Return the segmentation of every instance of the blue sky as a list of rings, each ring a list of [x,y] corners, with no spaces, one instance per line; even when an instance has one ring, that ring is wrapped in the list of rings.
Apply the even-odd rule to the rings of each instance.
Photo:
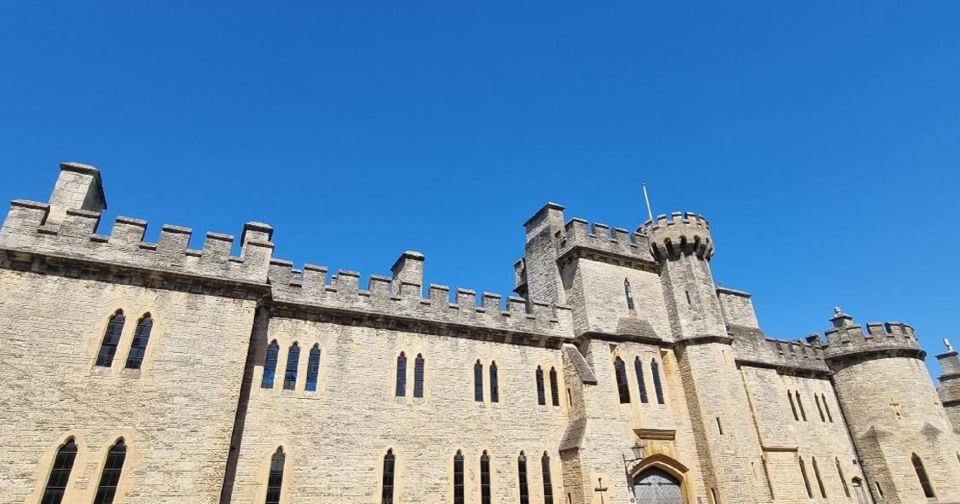
[[[278,257],[370,273],[384,273],[405,248],[426,252],[426,281],[504,293],[512,288],[512,264],[523,252],[523,221],[548,200],[567,205],[567,215],[633,229],[645,219],[640,181],[648,181],[655,211],[694,210],[709,216],[718,248],[712,265],[718,282],[753,293],[762,326],[772,337],[793,338],[826,328],[835,303],[862,321],[897,320],[913,323],[930,353],[940,353],[943,336],[956,337],[960,275],[952,257],[960,247],[957,230],[960,151],[960,3],[954,1],[746,2],[152,2],[5,2],[0,6],[0,200],[47,198],[61,160],[78,160],[102,168],[109,205],[105,229],[117,213],[150,220],[149,240],[164,222],[190,226],[197,246],[208,229],[238,234],[244,220],[261,220],[275,225]]]

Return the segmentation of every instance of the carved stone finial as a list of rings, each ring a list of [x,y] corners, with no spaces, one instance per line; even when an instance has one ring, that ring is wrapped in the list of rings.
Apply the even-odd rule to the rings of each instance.
[[[943,342],[947,350],[947,352],[954,352],[954,348],[952,346],[950,342],[947,338],[943,338]]]
[[[841,307],[839,306],[835,306],[833,310],[836,315],[839,315],[843,313]]]

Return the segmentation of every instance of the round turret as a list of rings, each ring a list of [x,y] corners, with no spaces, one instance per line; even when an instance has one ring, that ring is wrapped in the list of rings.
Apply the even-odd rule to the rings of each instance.
[[[714,248],[708,221],[704,216],[691,212],[673,212],[669,218],[665,215],[660,215],[654,220],[649,220],[637,230],[649,238],[652,255],[659,261],[668,260],[674,260],[684,256],[694,255],[701,259],[710,260],[714,252]]]

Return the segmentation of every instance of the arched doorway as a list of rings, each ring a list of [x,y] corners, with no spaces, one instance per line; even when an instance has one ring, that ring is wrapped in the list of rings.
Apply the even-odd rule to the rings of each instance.
[[[637,504],[684,504],[679,480],[670,474],[656,467],[651,467],[641,472],[635,476],[633,481],[635,498]]]

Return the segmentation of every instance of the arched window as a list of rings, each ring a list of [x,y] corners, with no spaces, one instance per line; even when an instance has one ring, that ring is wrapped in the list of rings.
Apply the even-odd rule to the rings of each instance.
[[[277,450],[273,455],[271,459],[266,495],[265,504],[279,504],[281,495],[283,477],[285,460],[285,456],[281,446]]]
[[[914,453],[911,458],[911,460],[918,478],[924,494],[926,498],[932,498],[936,496],[929,480],[922,461],[918,455]]]
[[[545,392],[544,377],[542,369],[540,366],[538,366],[535,373],[536,380],[537,394],[538,405],[546,405]]]
[[[793,416],[795,419],[795,421],[800,421],[799,417],[791,391],[787,390],[787,395],[790,405]]]
[[[665,404],[662,385],[659,370],[659,365],[655,358],[651,360],[651,371],[652,373],[654,386],[658,404]]]
[[[396,377],[396,386],[395,397],[405,397],[406,377],[406,357],[404,352],[401,352],[397,358]]]
[[[826,394],[821,394],[821,395],[823,402],[823,406],[826,412],[829,422],[832,423],[834,422],[832,416],[827,399],[825,395]]]
[[[799,409],[803,421],[807,421],[807,416],[806,418],[805,410],[802,404],[801,397],[800,399],[799,391],[795,391],[795,395],[796,403]]]
[[[384,458],[382,492],[382,504],[393,504],[394,488],[395,456],[390,448]]]
[[[641,403],[648,403],[648,399],[643,372],[643,368],[642,363],[639,357],[636,357],[634,364],[640,398]]]
[[[480,462],[481,480],[481,504],[491,504],[491,486],[490,463],[489,457],[487,451],[484,451],[481,456]]]
[[[812,464],[817,481],[820,492],[823,498],[827,498],[827,495],[825,489],[818,466],[817,462],[815,457],[812,457]]]
[[[518,474],[519,486],[520,504],[529,504],[529,493],[527,477],[527,471],[526,458],[522,450],[518,458]]]
[[[77,453],[77,445],[71,437],[64,445],[59,448],[41,500],[41,504],[61,504],[71,473]]]
[[[151,315],[147,313],[138,322],[126,363],[126,368],[135,369],[140,369],[143,361],[153,324]]]
[[[98,355],[96,366],[110,367],[113,361],[125,322],[125,318],[122,310],[118,310],[110,319],[107,326]]]
[[[269,389],[269,388],[273,388],[278,357],[279,347],[276,340],[274,340],[269,345],[266,352],[264,363],[264,367],[261,387]]]
[[[317,387],[321,352],[318,345],[316,343],[311,349],[308,360],[307,377],[305,388],[306,391],[316,391]]]
[[[119,439],[109,450],[101,476],[96,495],[94,500],[94,504],[112,504],[115,496],[122,470],[126,454],[126,448],[123,439]]]
[[[288,357],[286,365],[283,388],[285,390],[294,390],[296,385],[300,350],[298,343],[295,342],[288,350]]]
[[[459,449],[454,458],[454,504],[465,504],[464,468],[464,458],[461,451]]]
[[[821,404],[819,396],[816,394],[814,394],[816,405],[822,422],[826,422],[826,420]]]
[[[835,463],[842,486],[846,497],[851,497],[850,491],[848,486],[840,463],[839,458],[835,458]]]
[[[492,403],[497,403],[499,400],[498,373],[497,365],[495,361],[492,361],[489,369],[490,379],[490,399]]]
[[[546,451],[544,453],[541,459],[543,486],[544,504],[553,504],[553,491],[550,464],[550,459]]]
[[[476,402],[483,402],[483,372],[482,365],[478,359],[475,364],[474,368],[475,392],[474,396]]]
[[[814,497],[807,473],[805,464],[802,458],[798,458],[801,473],[805,487],[808,497],[812,499]]]
[[[626,298],[627,306],[629,310],[635,310],[634,302],[630,285],[629,280],[625,278],[624,282],[625,298]]]
[[[552,401],[552,406],[560,406],[560,402],[559,393],[557,372],[556,372],[555,368],[551,367],[550,374],[550,381]]]
[[[626,375],[624,361],[618,356],[614,361],[616,381],[618,389],[620,404],[630,403],[630,395]]]
[[[422,398],[424,391],[424,358],[419,353],[415,359],[414,394],[414,398]]]

